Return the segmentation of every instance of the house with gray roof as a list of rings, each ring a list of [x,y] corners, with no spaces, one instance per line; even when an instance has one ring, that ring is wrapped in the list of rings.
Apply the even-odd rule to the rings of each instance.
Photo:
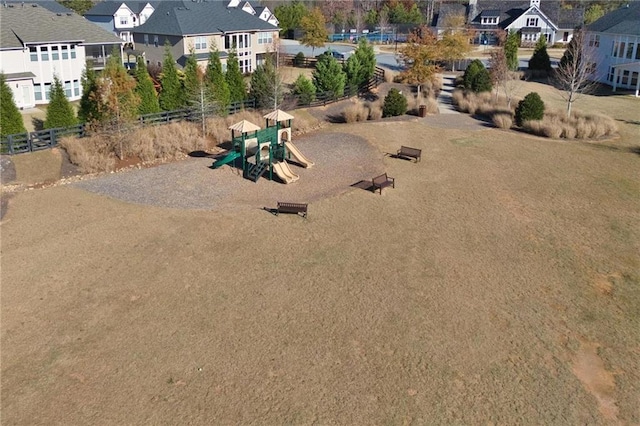
[[[145,23],[147,19],[151,16],[160,2],[159,0],[137,1],[105,0],[96,4],[84,14],[86,19],[108,31],[112,32],[126,43],[130,43],[133,41],[131,31],[134,28]]]
[[[563,8],[559,0],[469,0],[468,4],[443,4],[436,18],[437,31],[441,33],[446,26],[447,19],[454,14],[465,15],[468,26],[473,30],[475,44],[497,44],[501,33],[512,31],[517,32],[520,36],[522,46],[534,46],[540,37],[545,37],[549,44],[561,43],[566,44],[571,40],[574,30],[583,24],[584,10],[578,6],[571,9]]]
[[[609,13],[587,26],[585,36],[586,49],[593,55],[596,65],[596,79],[601,82],[613,86],[614,92],[619,88],[635,90],[635,97],[639,97],[640,87],[640,2],[635,1],[625,4],[620,8]]]
[[[166,43],[179,66],[184,66],[187,56],[193,51],[201,66],[206,66],[209,53],[213,47],[219,50],[223,66],[226,67],[227,52],[235,48],[242,73],[251,73],[265,58],[267,53],[274,50],[274,43],[277,39],[279,29],[262,9],[260,15],[250,2],[238,0],[167,0],[158,4],[154,13],[141,25],[131,30],[136,49],[143,51],[148,64],[161,64],[164,57]]]
[[[0,71],[4,73],[13,92],[16,103],[19,108],[28,108],[40,104],[47,104],[55,74],[62,81],[67,97],[71,100],[79,100],[82,94],[81,77],[87,61],[94,63],[98,69],[102,66],[114,48],[122,50],[122,41],[112,34],[101,29],[70,10],[57,12],[38,3],[20,2],[5,2],[0,5]]]

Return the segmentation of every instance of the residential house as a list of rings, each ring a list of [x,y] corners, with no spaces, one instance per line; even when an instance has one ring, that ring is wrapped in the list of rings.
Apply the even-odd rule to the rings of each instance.
[[[639,96],[640,86],[640,2],[635,2],[627,4],[620,8],[605,15],[587,27],[585,40],[587,51],[592,51],[596,65],[595,78],[599,81],[613,86],[613,90],[620,88],[635,90],[635,96]]]
[[[152,15],[160,1],[156,0],[140,1],[105,0],[98,3],[86,12],[84,16],[88,20],[113,33],[127,43],[133,42],[131,30],[136,27],[145,23],[148,18]]]
[[[570,9],[563,8],[560,0],[515,0],[511,1],[483,0],[469,0],[468,5],[456,4],[443,4],[436,18],[436,25],[440,34],[446,26],[448,17],[454,14],[464,14],[468,25],[474,32],[474,43],[481,44],[497,44],[501,33],[515,31],[520,35],[522,46],[533,46],[541,37],[545,37],[549,44],[561,43],[566,44],[571,40],[574,30],[583,24],[584,10],[578,6]]]
[[[206,66],[210,51],[214,48],[219,49],[223,67],[226,67],[226,60],[229,51],[235,47],[242,73],[250,73],[264,61],[267,53],[274,51],[279,29],[268,16],[266,20],[260,19],[267,14],[262,10],[260,14],[248,1],[233,0],[229,1],[193,0],[168,0],[160,3],[155,11],[146,22],[132,30],[136,49],[143,50],[148,64],[161,64],[164,57],[166,44],[179,65],[184,66],[188,56],[193,50],[200,65]]]
[[[79,100],[82,94],[81,77],[87,60],[102,66],[114,47],[121,50],[122,42],[112,34],[101,29],[70,10],[54,12],[40,4],[27,2],[15,3],[11,2],[0,5],[0,71],[4,73],[13,92],[16,103],[19,108],[26,108],[49,103],[49,95],[55,74],[63,83],[67,97],[71,100]]]

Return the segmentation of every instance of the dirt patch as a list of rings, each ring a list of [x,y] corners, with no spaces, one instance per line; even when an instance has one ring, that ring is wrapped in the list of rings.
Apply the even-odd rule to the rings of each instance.
[[[613,374],[606,370],[604,363],[598,354],[599,344],[582,340],[579,351],[574,358],[572,371],[581,382],[586,390],[594,396],[597,401],[599,410],[603,417],[609,420],[617,421],[618,411],[615,400],[613,396],[615,389],[615,380]]]

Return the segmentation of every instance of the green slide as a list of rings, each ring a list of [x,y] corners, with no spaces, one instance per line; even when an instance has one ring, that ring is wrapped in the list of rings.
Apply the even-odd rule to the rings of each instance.
[[[229,163],[233,161],[242,155],[238,151],[233,151],[221,159],[217,160],[213,163],[213,168],[215,169],[220,167],[225,164]]]

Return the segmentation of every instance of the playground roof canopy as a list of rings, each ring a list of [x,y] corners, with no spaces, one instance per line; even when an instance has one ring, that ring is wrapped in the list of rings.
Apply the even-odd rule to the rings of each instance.
[[[256,131],[261,129],[260,127],[246,120],[242,120],[242,121],[235,124],[229,127],[229,130],[238,131],[242,133],[246,133]]]
[[[276,110],[270,113],[263,116],[265,119],[272,120],[278,122],[280,122],[294,119],[295,118],[291,115],[279,109],[276,109]]]

